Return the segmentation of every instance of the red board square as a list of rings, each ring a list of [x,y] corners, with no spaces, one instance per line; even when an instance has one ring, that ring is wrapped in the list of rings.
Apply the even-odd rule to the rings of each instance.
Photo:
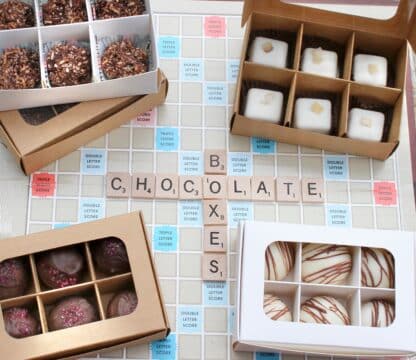
[[[204,26],[205,36],[217,38],[218,37],[225,37],[226,28],[225,19],[224,17],[216,16],[207,16],[209,17],[205,17]]]
[[[32,183],[31,187],[32,191],[32,196],[49,197],[54,195],[56,184],[56,177],[54,174],[44,173],[40,173],[32,175]]]
[[[375,182],[373,191],[376,205],[383,205],[387,206],[396,205],[397,203],[397,195],[396,184],[392,182]]]

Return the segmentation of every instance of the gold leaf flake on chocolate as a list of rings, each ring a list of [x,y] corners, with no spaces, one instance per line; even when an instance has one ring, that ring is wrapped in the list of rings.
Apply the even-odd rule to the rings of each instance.
[[[312,103],[311,107],[311,111],[316,114],[321,114],[324,110],[323,106],[318,102],[317,103],[316,101]]]
[[[365,127],[371,128],[372,126],[372,119],[364,117],[360,119],[360,124]]]
[[[274,47],[273,48],[273,44],[269,41],[267,41],[262,44],[262,48],[265,53],[268,53],[272,51]]]
[[[316,49],[312,49],[312,53],[311,51],[312,57],[312,62],[315,64],[321,64],[323,61],[323,55],[322,48],[318,48]]]
[[[378,73],[379,71],[379,69],[378,64],[375,64],[373,63],[368,65],[368,70],[371,75],[374,75]]]
[[[263,97],[261,101],[259,102],[264,105],[268,105],[272,103],[274,96],[272,93],[266,93]]]

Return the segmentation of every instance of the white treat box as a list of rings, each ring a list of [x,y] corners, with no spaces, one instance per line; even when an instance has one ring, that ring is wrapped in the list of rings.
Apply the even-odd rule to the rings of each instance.
[[[0,90],[0,111],[94,100],[119,97],[150,94],[158,92],[158,58],[154,26],[151,15],[150,0],[145,0],[146,11],[143,15],[101,20],[95,20],[92,1],[86,0],[86,5],[88,16],[88,21],[70,24],[43,26],[41,18],[41,1],[35,0],[33,4],[36,15],[35,27],[12,30],[0,30],[0,52],[6,48],[21,46],[28,46],[37,50],[40,56],[41,83],[37,89]],[[90,83],[80,85],[60,87],[50,87],[45,64],[47,48],[50,44],[59,41],[81,42],[89,48],[91,54],[92,78]],[[142,46],[147,46],[149,55],[149,71],[139,75],[110,80],[106,80],[100,70],[100,45],[109,43],[102,39],[113,41],[123,37],[129,37]]]
[[[301,352],[328,355],[377,357],[415,354],[416,350],[415,256],[415,244],[416,234],[407,232],[330,228],[324,227],[274,223],[252,222],[242,222],[240,226],[237,269],[236,313],[233,335],[233,348],[237,351]],[[345,286],[309,284],[301,282],[301,253],[303,243],[330,244],[352,246],[353,262],[352,272]],[[381,248],[390,252],[395,260],[395,289],[390,289],[361,287],[361,247]],[[315,324],[299,322],[300,305],[308,298],[319,295],[332,296],[343,303],[350,315],[352,324],[348,326]],[[275,241],[282,241],[293,243],[296,250],[296,259],[294,268],[283,281],[264,281],[265,253],[268,246]],[[385,299],[395,303],[395,320],[390,326],[382,328],[361,326],[361,309],[362,303],[374,299]],[[285,301],[293,315],[293,322],[274,321],[267,317],[263,310],[263,296],[265,292],[275,294]]]

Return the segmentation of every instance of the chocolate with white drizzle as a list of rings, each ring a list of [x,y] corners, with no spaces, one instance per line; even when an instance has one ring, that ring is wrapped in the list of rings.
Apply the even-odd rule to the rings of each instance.
[[[350,325],[351,323],[350,317],[346,309],[339,301],[332,297],[328,296],[317,296],[308,299],[303,303],[301,307],[300,318],[300,322],[309,323],[325,324],[338,325]]]
[[[271,280],[278,281],[284,279],[292,269],[295,261],[294,254],[294,249],[292,245],[285,242],[277,241],[269,245],[270,246],[266,249],[265,258],[265,280]]]
[[[385,250],[381,249],[367,248],[362,248],[361,284],[362,286],[380,288],[394,288],[394,260],[391,254]]]
[[[380,327],[387,327],[392,324],[395,318],[395,310],[394,306],[389,302],[385,300],[372,300],[362,305],[361,316],[361,326]]]
[[[328,284],[344,284],[352,270],[352,259],[350,247],[344,246],[321,244],[306,244],[302,250],[302,281],[309,283]]]
[[[264,301],[263,306],[265,314],[271,319],[275,321],[292,321],[292,315],[288,307],[278,296],[271,294],[264,294]]]

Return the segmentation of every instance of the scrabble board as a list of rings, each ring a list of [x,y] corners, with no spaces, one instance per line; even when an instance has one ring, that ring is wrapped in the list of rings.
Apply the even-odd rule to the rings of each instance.
[[[335,154],[261,139],[233,136],[228,133],[243,33],[238,15],[216,13],[210,9],[210,14],[155,13],[155,17],[161,66],[170,81],[166,104],[132,120],[124,126],[87,145],[31,176],[27,226],[28,233],[56,228],[136,210],[143,210],[151,239],[156,263],[171,325],[172,332],[166,340],[99,354],[96,358],[125,359],[276,359],[290,360],[305,359],[305,355],[293,355],[238,353],[232,351],[231,339],[234,317],[236,274],[235,270],[237,226],[239,220],[246,219],[357,228],[416,230],[408,123],[403,121],[401,145],[393,157],[384,162],[354,156]],[[239,177],[313,179],[321,179],[325,201],[314,203],[303,201],[260,201],[227,199],[224,203],[227,220],[226,224],[227,252],[219,258],[228,269],[225,282],[203,281],[204,223],[205,200],[195,200],[107,196],[108,173],[122,173],[128,176],[137,173],[166,174],[170,176],[201,176],[205,174],[204,157],[207,151],[218,152],[226,150],[226,175]],[[307,359],[323,359],[318,356],[307,356]],[[413,100],[411,95],[408,101],[411,109]],[[210,254],[217,260],[219,254]]]

